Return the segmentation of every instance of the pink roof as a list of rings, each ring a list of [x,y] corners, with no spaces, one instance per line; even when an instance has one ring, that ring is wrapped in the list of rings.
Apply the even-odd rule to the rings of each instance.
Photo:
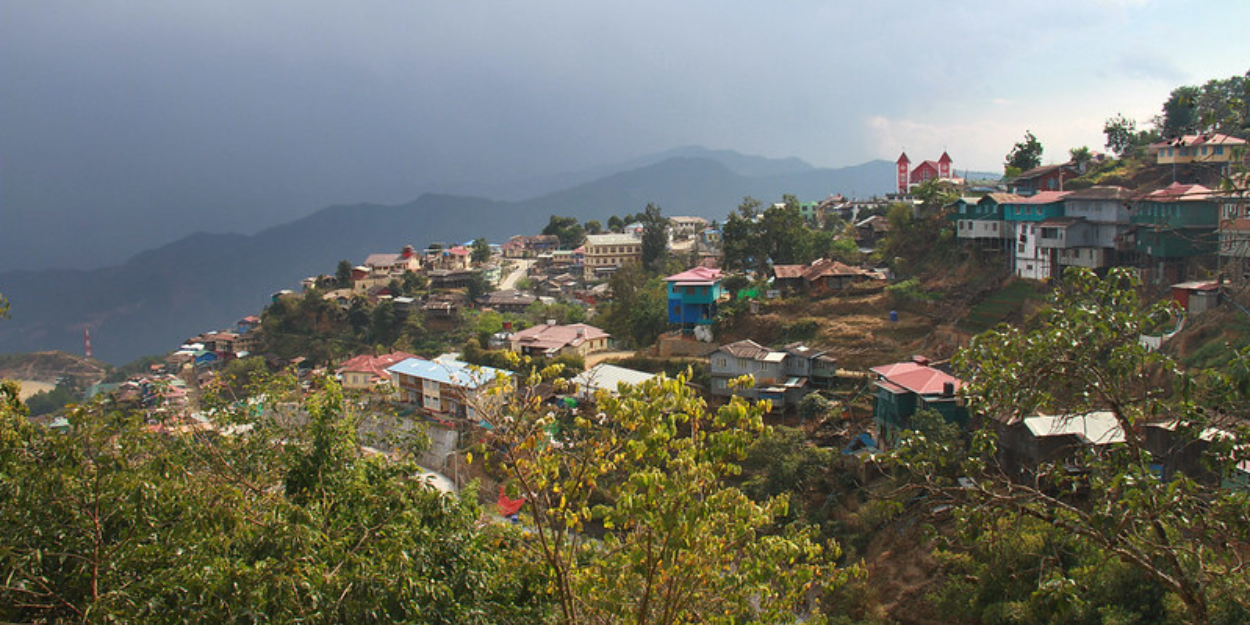
[[[568,346],[576,347],[589,340],[601,339],[611,337],[608,333],[596,327],[585,324],[572,324],[568,325],[539,325],[516,332],[511,339],[517,342],[523,347],[538,348],[545,350],[558,350]]]
[[[1212,133],[1204,135],[1185,135],[1176,139],[1172,139],[1152,144],[1148,147],[1156,148],[1161,147],[1208,145],[1242,145],[1247,142],[1242,139],[1218,133]]]
[[[1200,184],[1187,185],[1179,183],[1173,183],[1169,186],[1146,195],[1144,199],[1151,201],[1197,201],[1210,199],[1214,191]]]
[[[722,275],[722,270],[700,266],[668,277],[664,281],[682,284],[709,285],[721,280]]]
[[[881,376],[884,380],[877,382],[891,390],[896,390],[900,388],[921,395],[935,395],[943,393],[945,383],[951,383],[956,391],[964,384],[960,379],[928,366],[911,361],[906,361],[872,368],[871,371]]]
[[[448,250],[448,254],[459,256],[465,256],[470,254],[470,250],[463,246],[454,246]]]
[[[1062,191],[1043,191],[1031,196],[1023,197],[1005,202],[1012,204],[1024,204],[1028,205],[1037,204],[1047,204],[1061,201],[1065,197],[1071,192]]]

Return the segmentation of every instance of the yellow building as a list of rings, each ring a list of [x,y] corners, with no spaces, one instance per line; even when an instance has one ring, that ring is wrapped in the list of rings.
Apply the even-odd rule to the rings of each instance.
[[[604,234],[600,235],[588,235],[584,247],[584,268],[586,279],[592,279],[606,277],[625,264],[640,262],[642,251],[641,239],[633,234]]]
[[[1233,162],[1242,158],[1246,142],[1245,140],[1216,133],[1211,134],[1189,135],[1149,145],[1150,152],[1154,154],[1158,165],[1193,163],[1226,163]]]

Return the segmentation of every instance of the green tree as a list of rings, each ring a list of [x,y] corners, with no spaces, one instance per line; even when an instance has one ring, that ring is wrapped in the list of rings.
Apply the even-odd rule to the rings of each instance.
[[[667,256],[668,248],[668,220],[663,216],[661,207],[649,202],[643,213],[643,229],[641,247],[641,260],[644,267],[650,272],[658,272]]]
[[[1139,299],[1137,277],[1127,269],[1113,269],[1105,280],[1086,270],[1068,271],[1052,304],[1030,321],[1027,329],[1001,327],[975,338],[953,361],[968,382],[964,391],[970,409],[1003,424],[1037,414],[1078,415],[1105,410],[1117,421],[1125,443],[1076,456],[1085,469],[1073,480],[1059,466],[1040,468],[1036,484],[1007,480],[992,465],[994,442],[991,428],[979,429],[964,452],[951,443],[929,447],[932,437],[915,437],[902,453],[905,465],[935,494],[942,493],[980,514],[1030,517],[1063,530],[1086,545],[1135,568],[1167,592],[1193,622],[1241,622],[1250,614],[1243,598],[1250,578],[1240,567],[1241,549],[1227,538],[1250,535],[1246,497],[1209,486],[1181,472],[1164,482],[1156,477],[1145,441],[1144,424],[1168,419],[1191,442],[1231,408],[1244,413],[1245,393],[1223,372],[1185,372],[1167,355],[1149,350],[1140,343],[1142,334],[1155,334],[1175,323],[1174,308],[1167,301],[1148,306]],[[1233,437],[1215,440],[1208,460],[1216,475],[1223,475],[1242,452],[1228,454]],[[953,475],[976,476],[976,486],[952,487]]]
[[[1006,156],[1005,171],[1023,172],[1040,166],[1043,149],[1042,145],[1031,131],[1026,131],[1024,138],[1021,142],[1017,142]]]
[[[103,402],[73,410],[65,433],[32,426],[10,382],[0,385],[0,615],[5,622],[103,622],[162,623],[187,620],[334,623],[544,623],[548,604],[544,581],[514,564],[520,537],[508,527],[482,525],[472,490],[460,499],[429,487],[409,454],[365,456],[355,441],[355,415],[332,380],[318,381],[319,390],[303,400],[292,376],[279,376],[251,394],[269,401],[246,405],[206,398],[213,424],[222,434],[183,435],[153,431],[140,415]]]
[[[561,249],[572,249],[583,243],[585,236],[585,231],[576,218],[551,215],[548,224],[541,232],[545,235],[553,235],[559,237]]]
[[[756,222],[761,202],[748,196],[744,198],[736,211],[729,214],[722,230],[722,242],[723,260],[725,268],[732,271],[739,271],[755,268],[759,252],[758,248],[759,230]]]
[[[770,260],[775,264],[787,264],[806,263],[815,259],[813,232],[807,225],[802,216],[799,200],[794,195],[783,195],[783,204],[770,207],[763,212],[760,222],[758,241],[758,249],[766,259]]]
[[[1188,133],[1196,132],[1199,125],[1199,121],[1196,111],[1197,101],[1200,94],[1200,88],[1192,86],[1182,86],[1173,90],[1163,105],[1161,115],[1154,120],[1157,129],[1164,138],[1178,137]]]
[[[1135,120],[1126,117],[1120,112],[1115,117],[1107,119],[1104,125],[1104,133],[1106,137],[1105,147],[1113,152],[1119,157],[1123,157],[1135,147],[1135,141],[1137,134]]]
[[[351,263],[345,259],[341,259],[337,265],[335,275],[335,281],[337,288],[351,288],[353,284],[352,275],[353,271],[353,267]]]
[[[599,234],[603,233],[603,226],[601,222],[597,220],[589,220],[583,223],[583,227],[587,234]]]
[[[482,273],[476,271],[469,277],[466,288],[466,293],[471,300],[475,300],[491,292],[492,286]]]
[[[398,337],[399,320],[392,302],[388,300],[381,302],[375,306],[371,314],[369,339],[372,343],[388,347],[392,345]]]
[[[623,231],[626,222],[616,215],[613,215],[609,217],[607,224],[609,231],[619,233]]]
[[[736,398],[713,414],[684,380],[659,379],[628,390],[619,396],[598,396],[597,416],[552,412],[533,390],[556,371],[533,372],[518,388],[502,387],[497,396],[513,398],[501,408],[479,412],[493,427],[488,460],[507,477],[509,488],[527,499],[521,511],[530,530],[529,548],[548,573],[558,606],[558,623],[794,622],[800,619],[819,620],[819,614],[807,610],[804,599],[810,588],[838,584],[841,574],[831,567],[838,546],[819,544],[809,531],[776,528],[773,523],[788,510],[784,495],[756,503],[724,480],[736,474],[749,442],[765,432],[762,409]],[[592,524],[603,534],[600,542],[583,538]]]
[[[471,253],[471,261],[476,264],[480,265],[489,261],[491,257],[491,248],[488,241],[483,238],[478,238],[474,240]]]
[[[1069,151],[1070,162],[1071,162],[1079,167],[1082,167],[1090,162],[1093,156],[1090,149],[1085,146],[1075,148],[1071,148]]]

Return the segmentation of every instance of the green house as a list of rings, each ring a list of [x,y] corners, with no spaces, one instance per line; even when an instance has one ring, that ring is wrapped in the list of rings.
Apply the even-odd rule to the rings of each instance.
[[[875,383],[877,390],[874,407],[874,418],[878,431],[879,439],[888,443],[896,442],[901,432],[910,428],[910,417],[920,410],[932,410],[941,414],[946,421],[965,427],[968,421],[968,411],[957,396],[957,391],[963,384],[960,379],[931,366],[927,358],[917,356],[910,361],[895,363],[872,368],[871,372],[877,376]]]
[[[1162,259],[1183,258],[1215,253],[1217,243],[1218,205],[1214,199],[1215,192],[1201,185],[1185,185],[1174,183],[1138,200],[1131,222],[1139,226],[1136,241],[1137,251],[1149,256]]]

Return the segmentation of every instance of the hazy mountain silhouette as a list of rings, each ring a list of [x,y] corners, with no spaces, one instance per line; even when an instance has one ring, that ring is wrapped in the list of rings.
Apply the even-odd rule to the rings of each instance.
[[[397,251],[405,244],[423,246],[433,242],[464,242],[481,236],[498,243],[517,233],[538,233],[552,214],[607,221],[608,216],[639,212],[649,201],[659,204],[667,215],[696,215],[723,220],[747,194],[769,203],[790,192],[804,199],[820,199],[834,192],[864,196],[888,192],[893,184],[893,164],[881,160],[846,169],[814,169],[795,159],[777,161],[710,152],[706,157],[671,157],[523,201],[503,201],[429,193],[410,203],[394,206],[367,204],[328,207],[310,216],[251,235],[196,233],[175,242],[137,254],[121,265],[93,270],[12,271],[0,273],[0,290],[12,303],[11,318],[0,323],[0,353],[56,349],[81,353],[83,325],[90,325],[96,358],[116,363],[171,350],[185,338],[205,330],[228,328],[240,317],[260,312],[273,291],[298,288],[301,277],[332,272],[340,258],[360,263],[368,253]],[[745,175],[739,171],[771,172],[760,175]]]

